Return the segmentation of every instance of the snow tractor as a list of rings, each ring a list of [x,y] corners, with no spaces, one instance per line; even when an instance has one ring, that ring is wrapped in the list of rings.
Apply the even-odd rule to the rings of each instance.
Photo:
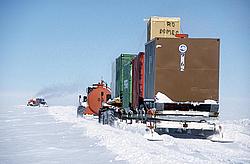
[[[48,107],[47,102],[46,103],[45,99],[41,98],[32,98],[34,99],[30,99],[27,104],[27,106],[38,106],[41,107],[39,106]]]
[[[98,116],[99,115],[99,111],[100,109],[103,105],[105,103],[111,98],[111,91],[110,89],[104,81],[102,81],[100,82],[91,86],[87,88],[87,96],[84,96],[82,101],[82,97],[80,94],[79,99],[79,105],[77,111],[77,116],[90,115],[94,115]]]

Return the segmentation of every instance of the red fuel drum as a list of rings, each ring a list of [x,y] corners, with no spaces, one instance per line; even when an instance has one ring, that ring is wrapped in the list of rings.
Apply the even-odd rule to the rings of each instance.
[[[109,87],[103,82],[96,84],[93,85],[93,87],[89,93],[88,92],[87,101],[88,105],[84,113],[85,114],[91,114],[97,115],[99,114],[99,110],[102,106],[102,103],[104,103],[108,101],[108,100],[111,96],[111,92]]]
[[[144,52],[140,52],[132,61],[132,106],[134,109],[139,108],[139,105],[143,102],[144,94]]]

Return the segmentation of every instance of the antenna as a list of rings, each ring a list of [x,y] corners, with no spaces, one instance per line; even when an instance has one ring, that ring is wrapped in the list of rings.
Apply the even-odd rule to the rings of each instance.
[[[180,26],[181,30],[181,33],[184,34],[182,27],[183,26]]]

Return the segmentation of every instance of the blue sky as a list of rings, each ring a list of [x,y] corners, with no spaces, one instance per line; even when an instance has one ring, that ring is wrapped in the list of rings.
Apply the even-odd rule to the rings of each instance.
[[[137,53],[144,50],[144,45],[146,41],[146,25],[143,19],[152,16],[180,17],[182,31],[192,37],[221,38],[220,87],[221,113],[226,118],[250,118],[250,75],[249,71],[250,33],[250,1],[237,0],[205,1],[192,0],[188,1],[169,1],[165,0],[147,1],[137,1],[129,0],[125,1],[109,0],[105,1],[63,0],[21,0],[0,0],[0,104],[8,104],[11,98],[17,100],[10,102],[15,104],[26,103],[26,99],[36,95],[39,91],[54,88],[63,92],[57,101],[67,104],[72,104],[76,92],[85,92],[86,87],[102,78],[108,82],[111,82],[111,63],[121,52]],[[238,117],[234,116],[234,111],[238,111]]]

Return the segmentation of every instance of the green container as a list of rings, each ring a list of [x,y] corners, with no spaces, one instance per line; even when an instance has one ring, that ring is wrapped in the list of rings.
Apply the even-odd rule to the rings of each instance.
[[[132,61],[132,59],[137,55],[131,54],[121,54],[116,60],[116,76],[115,93],[115,97],[120,97],[123,102],[123,97],[124,81],[124,66]]]
[[[131,108],[132,100],[132,65],[130,61],[129,63],[127,63],[124,67],[123,72],[124,70],[123,76],[124,74],[124,78],[123,81],[124,79],[123,92],[123,96],[122,107],[125,109],[129,109],[130,106]]]

